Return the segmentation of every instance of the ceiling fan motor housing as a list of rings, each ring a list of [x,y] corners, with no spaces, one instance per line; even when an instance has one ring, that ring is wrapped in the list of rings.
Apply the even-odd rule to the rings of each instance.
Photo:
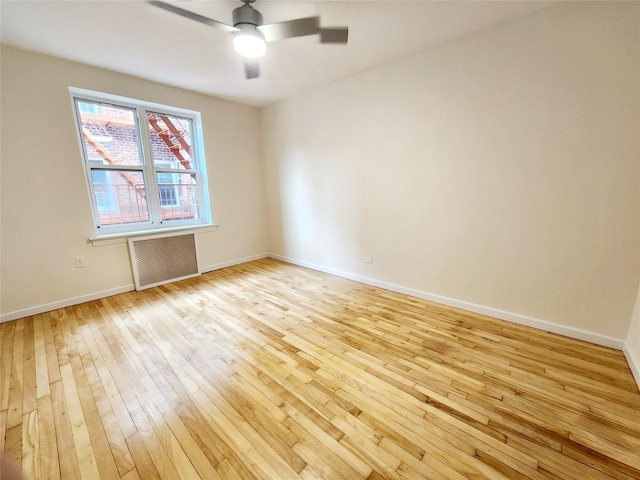
[[[263,17],[261,13],[253,8],[249,4],[245,4],[233,10],[233,23],[234,27],[238,27],[238,25],[247,24],[258,26],[263,25]]]

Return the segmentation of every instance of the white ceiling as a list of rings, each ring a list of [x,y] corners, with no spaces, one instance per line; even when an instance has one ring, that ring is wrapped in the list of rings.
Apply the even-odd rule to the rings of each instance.
[[[301,17],[320,15],[322,26],[349,26],[349,45],[318,44],[316,36],[290,39],[268,44],[268,52],[261,62],[261,78],[245,80],[242,60],[232,49],[232,35],[191,20],[166,12],[141,1],[90,1],[76,0],[60,1],[0,0],[1,43],[100,67],[256,106],[262,106],[320,85],[326,84],[419,51],[439,43],[542,8],[550,3],[537,1],[371,1],[363,0],[341,1],[289,1],[259,0],[252,5],[263,14],[265,23],[273,23]],[[238,1],[168,1],[176,6],[231,24],[231,11],[242,4]]]

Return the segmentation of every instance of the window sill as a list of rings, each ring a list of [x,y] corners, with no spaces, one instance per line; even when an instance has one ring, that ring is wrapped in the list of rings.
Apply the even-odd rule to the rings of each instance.
[[[160,235],[164,233],[171,233],[187,231],[208,232],[212,232],[218,229],[219,225],[215,224],[211,225],[189,226],[161,229],[140,231],[136,232],[112,234],[88,238],[88,242],[93,244],[94,247],[114,244],[125,243],[131,238],[149,235]]]

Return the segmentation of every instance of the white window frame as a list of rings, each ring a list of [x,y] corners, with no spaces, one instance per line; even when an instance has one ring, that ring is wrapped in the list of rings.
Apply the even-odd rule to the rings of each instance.
[[[98,238],[160,232],[178,228],[205,226],[212,226],[201,116],[200,112],[93,91],[73,87],[69,87],[74,121],[79,144],[95,229],[93,237]],[[78,103],[84,101],[96,102],[111,106],[133,109],[135,113],[135,125],[141,164],[133,166],[117,166],[118,170],[142,171],[146,189],[147,207],[149,212],[150,221],[115,225],[101,225],[99,211],[91,177],[91,168],[96,168],[96,164],[92,163],[86,152]],[[199,218],[174,220],[162,220],[162,209],[156,173],[165,169],[154,166],[151,148],[151,142],[147,126],[147,114],[159,113],[190,119],[192,127],[191,138],[191,169],[181,169],[178,173],[195,174],[199,203]],[[106,169],[113,171],[113,167],[108,166]]]

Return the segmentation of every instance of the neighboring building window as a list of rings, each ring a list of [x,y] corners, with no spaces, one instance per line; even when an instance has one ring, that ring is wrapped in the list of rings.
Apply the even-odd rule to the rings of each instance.
[[[160,191],[160,195],[161,205],[164,207],[171,207],[179,205],[178,203],[179,197],[178,190],[174,174],[164,172],[166,173],[158,173],[158,183]]]
[[[180,205],[180,200],[179,177],[174,173],[164,171],[166,172],[158,172],[157,175],[161,205],[164,207],[175,207]],[[166,162],[156,161],[156,166],[163,168],[174,168],[173,162]]]
[[[200,114],[197,112],[93,92],[70,88],[89,192],[98,236],[160,229],[169,227],[211,224],[210,218],[203,143],[201,133]]]
[[[114,193],[110,183],[110,178],[107,171],[99,169],[94,169],[92,172],[92,177],[95,193],[97,206],[100,211],[113,211],[117,209],[117,206]],[[102,159],[88,159],[89,162],[101,165],[105,163]]]
[[[81,113],[90,114],[98,114],[98,105],[94,104],[86,103],[82,103],[78,105]]]

